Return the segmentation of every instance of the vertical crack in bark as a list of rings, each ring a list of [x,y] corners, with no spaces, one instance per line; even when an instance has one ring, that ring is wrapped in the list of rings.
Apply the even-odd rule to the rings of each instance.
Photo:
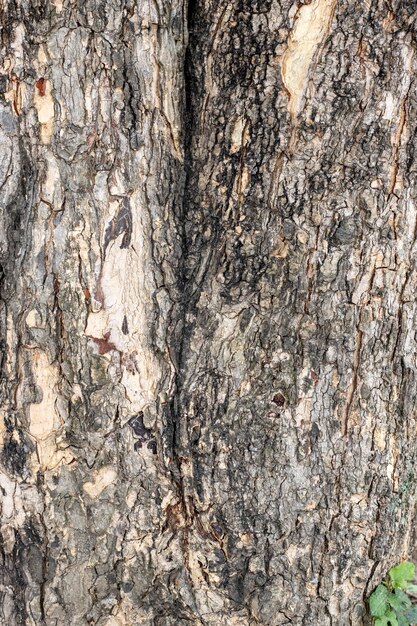
[[[180,292],[179,315],[179,330],[175,334],[175,343],[178,348],[172,347],[175,353],[176,372],[175,379],[175,392],[172,399],[170,411],[172,422],[172,452],[177,475],[175,479],[179,489],[185,519],[190,523],[191,503],[186,493],[182,465],[188,454],[189,450],[184,449],[184,433],[186,417],[181,412],[180,398],[183,386],[183,371],[185,359],[185,338],[187,323],[187,314],[190,308],[191,286],[187,278],[187,261],[189,253],[186,227],[188,210],[187,203],[187,187],[192,164],[191,148],[193,133],[192,95],[192,54],[191,50],[192,26],[198,0],[188,0],[185,4],[186,8],[184,29],[186,33],[187,41],[184,57],[184,84],[182,121],[183,129],[184,175],[184,182],[182,203],[178,221],[181,239],[181,255],[178,274]]]
[[[198,611],[197,592],[192,569],[191,556],[190,534],[196,522],[193,496],[191,451],[188,438],[187,416],[182,399],[184,393],[187,340],[191,331],[190,315],[195,299],[193,292],[193,285],[188,272],[188,265],[190,253],[190,242],[187,227],[190,212],[188,189],[192,168],[192,146],[194,126],[193,107],[193,92],[195,88],[193,68],[193,28],[199,0],[189,0],[184,3],[186,10],[184,15],[186,39],[186,46],[184,54],[183,79],[184,83],[182,114],[183,142],[183,152],[184,156],[183,169],[184,180],[182,202],[178,217],[178,227],[181,239],[181,254],[178,270],[178,281],[180,293],[180,300],[178,304],[177,327],[174,332],[169,352],[174,353],[174,361],[176,365],[174,392],[170,404],[169,410],[172,432],[172,442],[171,446],[174,468],[171,476],[176,486],[180,505],[182,510],[183,526],[178,529],[187,583],[192,600],[182,603],[185,614],[191,617],[198,624],[203,626],[207,623]]]

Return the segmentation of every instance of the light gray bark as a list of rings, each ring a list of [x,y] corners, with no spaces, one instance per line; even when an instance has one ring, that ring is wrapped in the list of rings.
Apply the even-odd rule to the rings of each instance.
[[[414,554],[416,424],[416,138],[416,17],[414,3],[317,0],[307,3],[271,0],[123,0],[4,0],[1,8],[0,139],[1,388],[0,409],[1,467],[0,621],[1,625],[195,626],[363,626],[367,623],[365,598],[391,565]]]

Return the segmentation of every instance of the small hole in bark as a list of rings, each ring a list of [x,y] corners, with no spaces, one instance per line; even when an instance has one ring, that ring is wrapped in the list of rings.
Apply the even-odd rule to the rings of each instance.
[[[279,393],[275,394],[272,400],[278,407],[283,407],[285,404],[286,400],[284,396],[281,392],[277,392]]]
[[[153,454],[157,454],[157,445],[155,440],[152,440],[148,442],[147,447],[151,450]]]
[[[128,423],[132,429],[135,435],[139,437],[144,437],[148,435],[150,431],[145,427],[143,417],[145,416],[141,410],[139,413],[133,416],[129,419]]]

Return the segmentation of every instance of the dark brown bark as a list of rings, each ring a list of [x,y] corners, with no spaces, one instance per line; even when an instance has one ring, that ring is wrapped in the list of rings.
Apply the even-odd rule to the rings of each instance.
[[[191,1],[93,0],[7,1],[3,2],[0,120],[1,405],[0,412],[1,468],[0,622],[6,625],[203,626],[365,626],[367,596],[392,564],[413,556],[415,512],[416,354],[415,254],[417,223],[414,152],[416,119],[416,15],[413,3],[313,1],[305,4],[271,0]]]

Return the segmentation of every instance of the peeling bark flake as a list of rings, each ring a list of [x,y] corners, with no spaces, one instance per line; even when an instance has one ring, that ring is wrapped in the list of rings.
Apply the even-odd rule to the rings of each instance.
[[[293,28],[290,32],[285,53],[283,57],[281,71],[284,84],[290,95],[289,108],[292,117],[296,117],[300,111],[303,98],[305,94],[313,60],[320,46],[329,32],[336,3],[336,0],[313,0],[309,3],[301,5],[297,11]]]

